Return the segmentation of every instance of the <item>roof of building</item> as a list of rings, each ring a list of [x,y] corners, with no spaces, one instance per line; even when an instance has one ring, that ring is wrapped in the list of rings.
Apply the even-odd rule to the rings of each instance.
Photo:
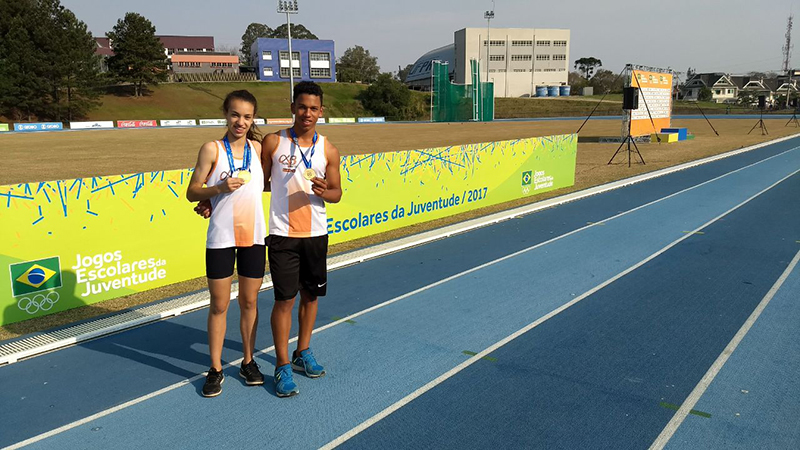
[[[184,36],[162,35],[156,36],[160,39],[165,48],[169,49],[171,48],[175,49],[179,48],[206,49],[214,49],[214,36]]]
[[[406,83],[410,83],[415,81],[426,80],[429,84],[431,76],[432,61],[436,60],[448,63],[450,72],[455,71],[454,61],[455,57],[455,44],[450,44],[445,46],[429,51],[418,59],[413,66],[406,79]]]

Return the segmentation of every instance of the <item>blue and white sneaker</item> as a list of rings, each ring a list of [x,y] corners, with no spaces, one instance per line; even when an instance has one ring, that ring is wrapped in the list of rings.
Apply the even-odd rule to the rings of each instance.
[[[326,373],[323,366],[319,365],[315,359],[311,350],[307,349],[299,353],[295,352],[294,357],[291,364],[293,369],[305,373],[305,375],[311,378],[317,378],[322,376]]]
[[[290,363],[276,368],[274,378],[276,395],[279,397],[291,397],[296,395],[300,392],[297,386],[293,381],[293,376]]]

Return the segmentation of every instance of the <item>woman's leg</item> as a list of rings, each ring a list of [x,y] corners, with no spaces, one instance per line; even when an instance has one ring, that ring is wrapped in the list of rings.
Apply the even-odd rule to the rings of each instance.
[[[219,371],[222,369],[221,356],[226,330],[226,316],[230,300],[232,277],[217,279],[208,279],[209,290],[211,297],[208,318],[208,328],[209,350],[211,361],[211,367]]]

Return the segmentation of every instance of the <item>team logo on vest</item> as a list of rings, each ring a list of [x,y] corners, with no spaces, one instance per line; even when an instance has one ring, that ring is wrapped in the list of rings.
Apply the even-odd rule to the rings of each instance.
[[[9,266],[12,284],[12,295],[16,297],[36,292],[58,288],[62,286],[60,263],[58,256],[44,259],[13,264]]]
[[[297,156],[293,155],[280,155],[278,161],[282,167],[282,171],[288,173],[294,173],[296,170],[298,164],[298,160]]]

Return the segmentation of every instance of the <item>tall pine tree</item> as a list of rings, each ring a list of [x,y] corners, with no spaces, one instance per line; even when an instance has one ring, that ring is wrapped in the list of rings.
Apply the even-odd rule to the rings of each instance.
[[[165,50],[161,42],[155,35],[155,28],[149,20],[136,13],[127,13],[123,19],[118,20],[112,31],[107,34],[115,54],[108,61],[109,70],[119,81],[131,83],[134,87],[135,96],[142,96],[145,87],[149,84],[157,84],[161,81],[167,81],[168,75]]]

